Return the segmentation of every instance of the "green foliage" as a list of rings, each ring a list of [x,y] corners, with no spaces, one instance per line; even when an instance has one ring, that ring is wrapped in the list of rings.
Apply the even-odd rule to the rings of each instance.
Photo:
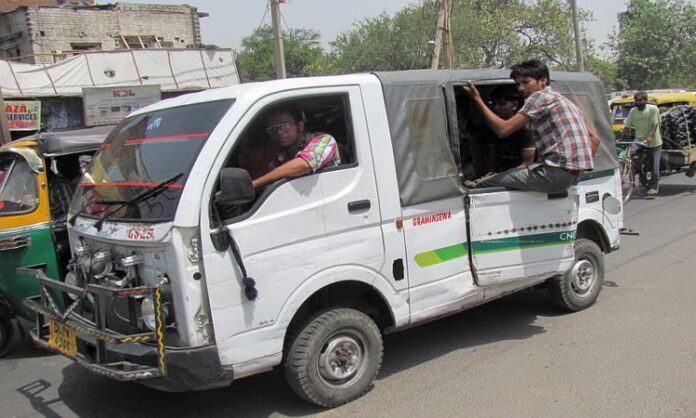
[[[524,59],[539,58],[545,61],[551,66],[561,69],[575,68],[575,49],[569,7],[566,0],[538,0],[534,2],[527,2],[519,0],[490,0],[486,1],[466,0],[456,0],[453,16],[453,36],[457,45],[457,54],[460,67],[508,67]]]
[[[340,35],[331,44],[333,48],[338,71],[342,73],[377,70],[381,71],[429,68],[432,55],[432,47],[428,42],[434,38],[437,18],[437,12],[430,1],[426,1],[424,6],[409,6],[397,13],[392,17],[383,14],[375,18],[364,20],[354,25],[354,29]]]
[[[556,70],[576,70],[576,60],[570,5],[567,0],[454,0],[450,21],[454,68],[505,68],[528,58],[540,58]],[[607,90],[621,90],[631,88],[696,87],[696,8],[683,0],[628,0],[626,10],[619,14],[619,30],[613,34],[603,57],[597,53],[593,42],[583,30],[582,36],[586,69],[603,80]],[[325,54],[319,43],[319,35],[316,31],[300,29],[286,31],[284,44],[288,77],[292,77],[380,70],[430,69],[434,44],[440,0],[415,0],[413,4],[390,16],[386,14],[356,22],[352,29],[341,34],[331,43],[332,51]],[[268,80],[276,77],[272,31],[270,27],[262,27],[242,40],[242,50],[239,54],[242,73],[250,80]],[[593,17],[581,8],[578,12],[581,25]],[[441,66],[448,60],[441,56]]]
[[[617,65],[615,62],[592,55],[588,57],[586,55],[585,67],[586,71],[590,72],[602,80],[606,91],[615,91],[628,89],[626,81],[618,76]]]
[[[566,0],[539,0],[532,2],[520,0],[453,0],[453,8],[450,20],[454,49],[454,60],[456,68],[507,67],[516,62],[534,57],[542,58],[551,65],[563,69],[575,68],[575,53],[569,7]],[[338,36],[332,44],[336,55],[339,72],[349,72],[371,70],[391,70],[429,68],[433,56],[432,42],[435,38],[439,0],[424,0],[419,4],[406,7],[392,17],[383,15],[357,23],[352,30]],[[588,19],[587,13],[581,12],[581,19]]]
[[[630,0],[625,11],[619,14],[619,29],[614,38],[618,55],[617,66],[618,72],[626,79],[628,87],[632,89],[646,89],[676,87],[696,87],[696,79],[696,8],[681,0]]]
[[[238,55],[240,61],[241,71],[245,78],[250,81],[257,81],[275,79],[276,75],[273,34],[272,27],[266,26],[258,29],[251,35],[242,39],[242,49]],[[318,63],[323,60],[323,50],[319,43],[320,35],[317,31],[302,29],[291,29],[283,34],[284,38],[284,46],[287,77],[298,77],[307,75],[316,70]]]

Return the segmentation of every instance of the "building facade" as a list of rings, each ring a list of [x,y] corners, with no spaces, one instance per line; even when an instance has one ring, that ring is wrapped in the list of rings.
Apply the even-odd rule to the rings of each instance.
[[[22,5],[0,16],[0,58],[39,64],[48,64],[76,53],[94,50],[110,51],[127,49],[188,48],[198,48],[202,46],[199,19],[208,15],[189,5],[168,5],[121,3],[94,5],[87,1],[72,2],[56,1],[57,5]]]

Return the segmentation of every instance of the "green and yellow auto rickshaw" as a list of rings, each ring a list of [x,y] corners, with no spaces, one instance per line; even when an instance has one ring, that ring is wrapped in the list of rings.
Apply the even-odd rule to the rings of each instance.
[[[50,277],[64,277],[62,258],[68,257],[69,251],[64,219],[58,219],[56,214],[61,212],[56,206],[70,199],[55,199],[63,202],[50,201],[55,194],[50,191],[58,176],[55,167],[68,161],[79,166],[75,168],[79,178],[80,169],[79,164],[87,164],[89,159],[98,149],[113,126],[104,126],[70,131],[38,133],[0,146],[0,358],[9,351],[17,333],[23,334],[24,325],[21,318],[33,321],[34,315],[22,305],[22,299],[39,293],[38,282],[31,276],[17,274],[16,269],[20,267],[41,266]],[[33,325],[27,321],[26,326]]]

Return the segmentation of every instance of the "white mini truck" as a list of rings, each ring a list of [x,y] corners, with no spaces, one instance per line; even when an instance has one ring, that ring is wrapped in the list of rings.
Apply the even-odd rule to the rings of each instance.
[[[579,105],[604,142],[591,171],[566,193],[558,195],[493,188],[469,189],[462,187],[462,168],[474,142],[473,128],[481,125],[481,116],[459,86],[472,79],[484,95],[499,85],[512,85],[508,70],[488,70],[391,72],[291,79],[237,85],[165,100],[135,112],[114,129],[82,179],[70,210],[69,231],[72,255],[65,283],[48,279],[42,269],[23,269],[41,280],[42,296],[24,301],[38,316],[34,339],[41,346],[66,355],[93,372],[170,391],[207,389],[227,385],[233,380],[283,366],[290,386],[301,398],[329,408],[358,398],[370,389],[382,363],[383,335],[464,310],[531,286],[547,286],[552,300],[572,312],[594,304],[604,283],[603,255],[617,249],[622,221],[621,190],[607,106],[600,80],[587,73],[553,73],[553,86]],[[281,103],[301,108],[307,130],[330,133],[338,143],[342,164],[307,176],[279,181],[256,194],[249,176],[267,167],[270,146],[264,131],[264,113]]]

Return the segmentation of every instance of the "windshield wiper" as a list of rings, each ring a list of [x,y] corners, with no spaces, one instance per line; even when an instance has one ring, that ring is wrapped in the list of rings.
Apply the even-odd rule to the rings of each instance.
[[[103,224],[111,215],[117,212],[124,207],[134,205],[144,201],[161,193],[166,190],[168,186],[172,184],[185,174],[183,173],[179,173],[171,178],[138,195],[128,200],[118,201],[111,201],[105,200],[99,203],[115,205],[119,205],[115,209],[104,214],[98,219],[94,226],[100,232]]]
[[[82,214],[85,209],[96,203],[99,204],[108,204],[109,201],[104,200],[100,197],[96,197],[91,199],[85,204],[74,214],[68,218],[67,222],[72,226],[74,226],[77,217]],[[100,213],[104,212],[106,209],[105,207],[98,212]]]

